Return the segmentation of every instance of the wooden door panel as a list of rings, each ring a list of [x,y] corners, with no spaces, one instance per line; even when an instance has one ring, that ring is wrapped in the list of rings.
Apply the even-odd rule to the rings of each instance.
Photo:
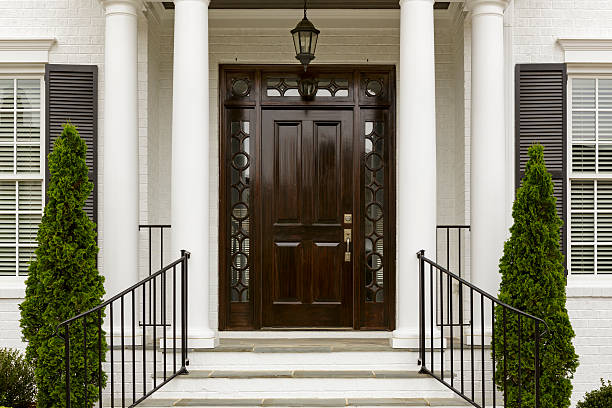
[[[276,123],[274,129],[274,154],[275,172],[274,179],[276,182],[274,186],[275,194],[274,203],[276,207],[275,216],[275,223],[286,222],[298,223],[300,219],[300,206],[297,204],[302,200],[301,187],[301,164],[302,134],[301,123],[295,122],[293,123]]]
[[[341,128],[339,123],[330,123],[326,122],[320,123],[314,122],[314,141],[315,151],[314,158],[315,164],[314,187],[314,198],[313,202],[314,212],[314,223],[339,223],[341,219],[341,212],[340,208],[342,203],[341,154],[342,150],[341,139]]]
[[[339,243],[314,242],[312,256],[313,297],[313,303],[335,303],[339,304],[342,302],[343,288],[343,259],[344,247]]]
[[[298,242],[274,242],[274,278],[275,283],[274,288],[273,303],[277,304],[288,303],[302,303],[303,293],[301,289],[301,283],[304,279],[303,268],[304,248],[302,244]]]

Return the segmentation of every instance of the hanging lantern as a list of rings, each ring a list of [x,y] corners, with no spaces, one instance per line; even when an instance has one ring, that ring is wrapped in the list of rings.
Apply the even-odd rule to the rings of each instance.
[[[295,46],[296,58],[301,62],[304,67],[305,72],[309,63],[315,59],[315,53],[318,36],[320,32],[307,18],[307,11],[306,0],[304,1],[304,17],[291,32]]]

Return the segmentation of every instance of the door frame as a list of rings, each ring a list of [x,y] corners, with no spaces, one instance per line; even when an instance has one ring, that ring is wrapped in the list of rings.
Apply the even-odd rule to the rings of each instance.
[[[308,100],[296,96],[271,97],[263,94],[265,78],[271,75],[304,75],[303,67],[296,65],[263,65],[223,64],[219,67],[219,249],[218,257],[219,270],[219,330],[259,330],[262,326],[262,263],[259,246],[252,242],[261,242],[262,234],[259,222],[262,217],[261,182],[261,166],[258,159],[261,155],[262,111],[266,109],[353,109],[354,163],[363,163],[363,143],[357,133],[361,131],[363,118],[383,115],[385,124],[385,150],[384,229],[384,302],[374,303],[365,301],[364,256],[355,257],[353,275],[353,330],[391,330],[395,329],[396,245],[396,158],[396,128],[395,124],[396,92],[395,65],[309,65],[308,75],[321,77],[345,74],[349,79],[348,96],[325,97]],[[230,117],[236,120],[247,119],[251,122],[249,140],[250,159],[249,208],[249,286],[250,296],[248,302],[231,302],[230,248],[229,179]],[[363,190],[364,170],[362,165],[354,165],[355,200],[353,214],[353,235],[363,237],[363,228],[364,194]],[[383,91],[377,97],[366,93],[364,83],[370,79],[380,80]],[[232,92],[232,84],[241,79],[249,85],[244,93],[237,96]],[[353,249],[354,254],[363,253],[363,248],[356,245]],[[354,243],[366,241],[362,238]]]

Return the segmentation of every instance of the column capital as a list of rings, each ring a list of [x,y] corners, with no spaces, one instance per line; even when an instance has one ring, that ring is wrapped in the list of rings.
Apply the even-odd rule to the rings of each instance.
[[[492,15],[498,15],[502,16],[506,8],[509,4],[511,0],[467,0],[466,4],[469,11],[471,12],[472,16],[479,15],[487,14]]]
[[[105,9],[105,15],[123,14],[132,15],[136,16],[139,10],[144,10],[144,4],[143,0],[99,0]]]
[[[192,2],[194,2],[205,3],[207,7],[210,5],[211,0],[174,0],[174,3]]]
[[[399,0],[399,2],[400,8],[407,4],[412,3],[418,2],[423,3],[431,3],[432,7],[433,7],[434,0]]]

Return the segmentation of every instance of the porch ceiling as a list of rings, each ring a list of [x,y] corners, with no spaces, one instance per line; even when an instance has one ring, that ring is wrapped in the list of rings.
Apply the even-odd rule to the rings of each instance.
[[[304,0],[211,0],[210,9],[302,9],[304,5]],[[395,9],[399,8],[399,0],[308,0],[308,9]]]

